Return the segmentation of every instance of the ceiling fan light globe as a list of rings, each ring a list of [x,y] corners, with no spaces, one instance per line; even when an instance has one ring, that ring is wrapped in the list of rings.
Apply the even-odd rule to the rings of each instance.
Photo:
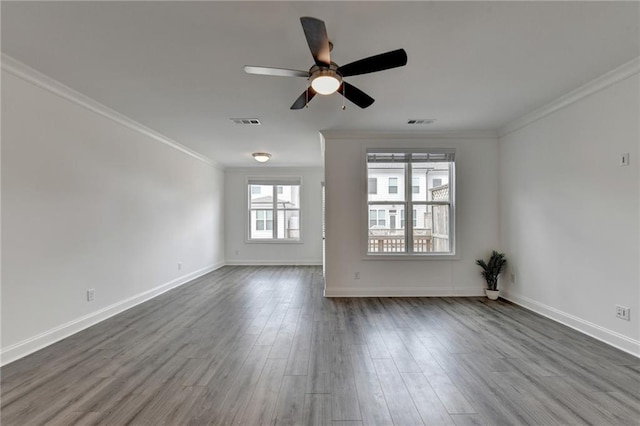
[[[332,75],[318,75],[311,81],[311,85],[315,92],[322,95],[329,95],[335,93],[338,89],[341,83],[339,79]]]

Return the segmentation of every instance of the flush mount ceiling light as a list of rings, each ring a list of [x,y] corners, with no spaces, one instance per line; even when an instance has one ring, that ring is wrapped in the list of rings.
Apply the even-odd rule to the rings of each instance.
[[[266,162],[271,158],[271,154],[262,152],[255,152],[257,153],[252,153],[253,158],[257,161],[262,163]]]
[[[316,65],[310,71],[310,76],[311,86],[315,91],[317,93],[321,95],[329,95],[335,93],[339,88],[342,82],[342,77],[337,71],[337,65],[332,62],[330,69],[321,68]]]

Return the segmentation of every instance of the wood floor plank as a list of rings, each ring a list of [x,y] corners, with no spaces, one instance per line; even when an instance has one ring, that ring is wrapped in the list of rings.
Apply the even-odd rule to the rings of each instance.
[[[275,416],[276,407],[281,386],[284,378],[284,374],[286,366],[286,359],[277,358],[275,359],[269,358],[266,362],[261,375],[249,400],[239,411],[236,416],[233,423],[237,425],[256,425],[273,424]],[[246,391],[251,392],[251,388]]]
[[[60,425],[202,425],[211,424],[260,425],[286,424],[377,425],[453,424],[460,425],[639,425],[640,413],[640,359],[508,302],[477,297],[465,298],[323,298],[324,284],[321,268],[312,266],[226,266],[1,368],[0,421],[3,426]]]
[[[422,373],[401,373],[404,382],[422,419],[425,424],[453,425],[454,423],[447,410],[433,390],[429,382]]]
[[[275,425],[299,425],[303,423],[305,416],[304,411],[305,397],[306,377],[297,375],[293,376],[285,375],[281,385],[275,412],[274,421]]]
[[[424,424],[420,415],[417,410],[409,392],[393,360],[385,359],[376,359],[374,362],[379,380],[394,424],[401,425],[417,425]]]

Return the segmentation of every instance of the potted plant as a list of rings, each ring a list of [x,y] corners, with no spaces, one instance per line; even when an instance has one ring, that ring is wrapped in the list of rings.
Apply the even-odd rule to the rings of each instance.
[[[499,296],[499,291],[497,287],[498,277],[502,271],[502,269],[507,262],[504,253],[500,253],[494,250],[488,262],[481,259],[477,260],[476,264],[483,268],[481,273],[487,283],[487,289],[485,289],[485,293],[490,300],[496,300]]]

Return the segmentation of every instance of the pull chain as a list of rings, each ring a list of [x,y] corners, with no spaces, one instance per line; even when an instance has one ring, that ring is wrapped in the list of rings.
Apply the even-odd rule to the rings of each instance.
[[[341,109],[344,110],[346,109],[345,102],[345,94],[346,88],[343,84],[342,93],[342,104]]]

